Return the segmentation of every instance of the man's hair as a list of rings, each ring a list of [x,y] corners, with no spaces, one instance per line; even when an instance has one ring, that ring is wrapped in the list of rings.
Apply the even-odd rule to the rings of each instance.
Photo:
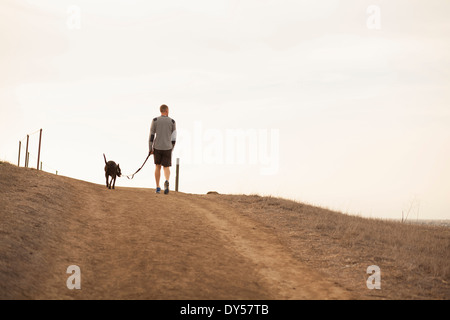
[[[162,113],[164,113],[168,111],[168,106],[164,104],[162,106],[161,104],[160,111]]]

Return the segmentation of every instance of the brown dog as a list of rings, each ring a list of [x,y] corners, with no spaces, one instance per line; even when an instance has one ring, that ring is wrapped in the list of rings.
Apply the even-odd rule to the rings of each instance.
[[[119,164],[117,164],[113,161],[107,161],[106,158],[105,154],[103,154],[105,162],[105,166],[104,170],[105,170],[106,183],[106,187],[109,189],[115,189],[115,185],[116,177],[121,177],[121,170]],[[109,177],[111,177],[111,179],[109,182]]]

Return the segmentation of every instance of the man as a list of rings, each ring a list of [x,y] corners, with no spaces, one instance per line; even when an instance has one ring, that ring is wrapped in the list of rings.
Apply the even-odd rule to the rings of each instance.
[[[164,194],[169,194],[169,183],[172,152],[176,142],[176,124],[174,120],[168,117],[169,109],[167,105],[162,105],[160,108],[161,116],[153,119],[150,130],[149,149],[151,155],[153,152],[155,166],[156,194],[161,192],[160,184],[161,168],[162,166],[164,169],[165,182],[164,185]]]

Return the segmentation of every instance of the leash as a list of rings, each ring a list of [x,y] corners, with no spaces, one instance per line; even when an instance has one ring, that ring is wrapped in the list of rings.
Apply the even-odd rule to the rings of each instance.
[[[130,180],[132,180],[137,173],[144,167],[149,158],[152,154],[153,153],[149,153],[143,164],[134,174],[130,175],[126,175],[126,177]],[[131,179],[130,177],[131,175]]]

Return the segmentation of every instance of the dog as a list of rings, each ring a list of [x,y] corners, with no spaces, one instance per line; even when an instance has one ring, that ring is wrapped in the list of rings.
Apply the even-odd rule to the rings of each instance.
[[[104,170],[105,170],[106,183],[106,187],[109,189],[115,189],[115,185],[116,179],[117,177],[121,177],[121,170],[119,164],[117,164],[113,161],[107,161],[106,158],[105,154],[103,154],[105,162],[105,166]],[[109,177],[111,177],[111,179],[109,182]]]

